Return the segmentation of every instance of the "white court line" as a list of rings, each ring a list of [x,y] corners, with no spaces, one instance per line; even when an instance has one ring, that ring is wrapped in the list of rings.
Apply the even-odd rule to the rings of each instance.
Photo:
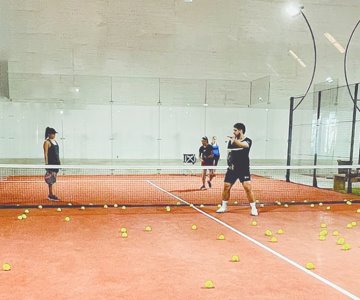
[[[290,264],[304,272],[338,291],[343,294],[354,300],[360,300],[360,298],[357,296],[339,286],[325,278],[307,269],[296,262],[283,255],[279,253],[267,246],[254,239],[240,231],[224,222],[196,207],[188,202],[158,186],[149,180],[146,180],[149,184],[163,192],[180,201],[188,205],[202,214],[220,224],[234,232],[258,246]]]

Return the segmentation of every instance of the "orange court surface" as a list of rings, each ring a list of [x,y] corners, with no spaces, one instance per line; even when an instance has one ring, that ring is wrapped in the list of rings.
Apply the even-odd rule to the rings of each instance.
[[[259,207],[260,216],[256,217],[249,216],[249,208],[245,201],[237,205],[232,204],[226,214],[216,214],[216,205],[193,205],[196,198],[211,199],[219,198],[221,187],[201,192],[186,190],[180,185],[175,188],[164,181],[153,179],[147,189],[153,188],[152,195],[163,199],[155,205],[116,207],[109,203],[108,208],[99,205],[82,209],[75,205],[70,207],[64,202],[57,205],[63,208],[59,212],[56,205],[39,207],[29,205],[16,208],[5,208],[0,210],[0,262],[11,264],[11,271],[0,271],[0,299],[328,299],[360,299],[359,277],[360,265],[360,203],[356,200],[343,202],[344,194],[326,191],[324,199],[333,199],[333,203],[309,205],[311,203],[289,202],[288,206],[264,201],[266,205]],[[233,198],[244,197],[238,184],[233,193]],[[122,236],[121,228],[126,228],[127,237]],[[314,269],[306,269],[307,263],[313,263]],[[238,262],[231,261],[234,255],[240,257]],[[26,219],[19,220],[18,216],[26,213]],[[194,178],[194,190],[200,178]],[[204,285],[211,279],[213,287]],[[259,198],[267,198],[258,190]],[[254,179],[254,188],[256,193],[257,185]],[[58,190],[62,183],[59,177]],[[350,249],[343,250],[347,243]],[[338,245],[340,237],[345,239]],[[134,195],[141,197],[135,190]]]

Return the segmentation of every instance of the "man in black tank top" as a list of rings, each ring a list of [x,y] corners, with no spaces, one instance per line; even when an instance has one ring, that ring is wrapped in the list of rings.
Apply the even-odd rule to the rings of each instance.
[[[45,134],[45,140],[43,145],[44,153],[45,165],[60,165],[59,150],[59,145],[55,139],[56,131],[54,128],[47,127]],[[60,200],[57,196],[53,194],[53,184],[56,183],[57,174],[59,171],[59,169],[46,169],[45,181],[48,185],[49,191],[48,200],[53,201],[58,201]]]
[[[258,215],[255,198],[252,189],[250,171],[249,153],[252,145],[252,140],[244,136],[246,130],[245,125],[241,123],[236,123],[233,130],[233,134],[228,144],[228,167],[224,181],[224,187],[222,195],[223,198],[222,205],[217,211],[217,213],[223,213],[227,211],[227,206],[230,195],[230,191],[237,179],[241,182],[246,193],[251,209],[251,215],[256,216]]]

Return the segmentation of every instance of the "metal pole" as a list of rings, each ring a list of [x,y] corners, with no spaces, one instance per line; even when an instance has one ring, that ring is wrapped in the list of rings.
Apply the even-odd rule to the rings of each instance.
[[[289,118],[288,137],[288,141],[287,160],[287,166],[290,166],[291,164],[291,155],[292,137],[293,121],[294,103],[294,97],[291,97],[290,99]],[[290,182],[290,171],[288,168],[286,171],[286,181],[289,182]]]
[[[318,146],[318,138],[319,134],[318,133],[320,124],[319,124],[321,108],[321,91],[319,91],[318,94],[318,98],[317,117],[316,131],[315,138],[315,147],[314,162],[314,166],[318,165],[317,164]],[[313,172],[313,185],[314,187],[318,187],[317,182],[316,171],[318,170],[314,169]]]

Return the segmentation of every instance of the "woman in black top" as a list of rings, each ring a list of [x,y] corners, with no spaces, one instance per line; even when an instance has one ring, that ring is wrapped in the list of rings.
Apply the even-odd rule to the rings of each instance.
[[[44,153],[45,165],[60,165],[59,152],[59,145],[55,139],[56,131],[54,128],[47,127],[45,133],[45,140],[43,145]],[[48,185],[49,191],[48,199],[51,201],[58,201],[60,200],[57,196],[53,194],[53,184],[56,183],[56,179],[59,169],[46,169],[45,181]]]

